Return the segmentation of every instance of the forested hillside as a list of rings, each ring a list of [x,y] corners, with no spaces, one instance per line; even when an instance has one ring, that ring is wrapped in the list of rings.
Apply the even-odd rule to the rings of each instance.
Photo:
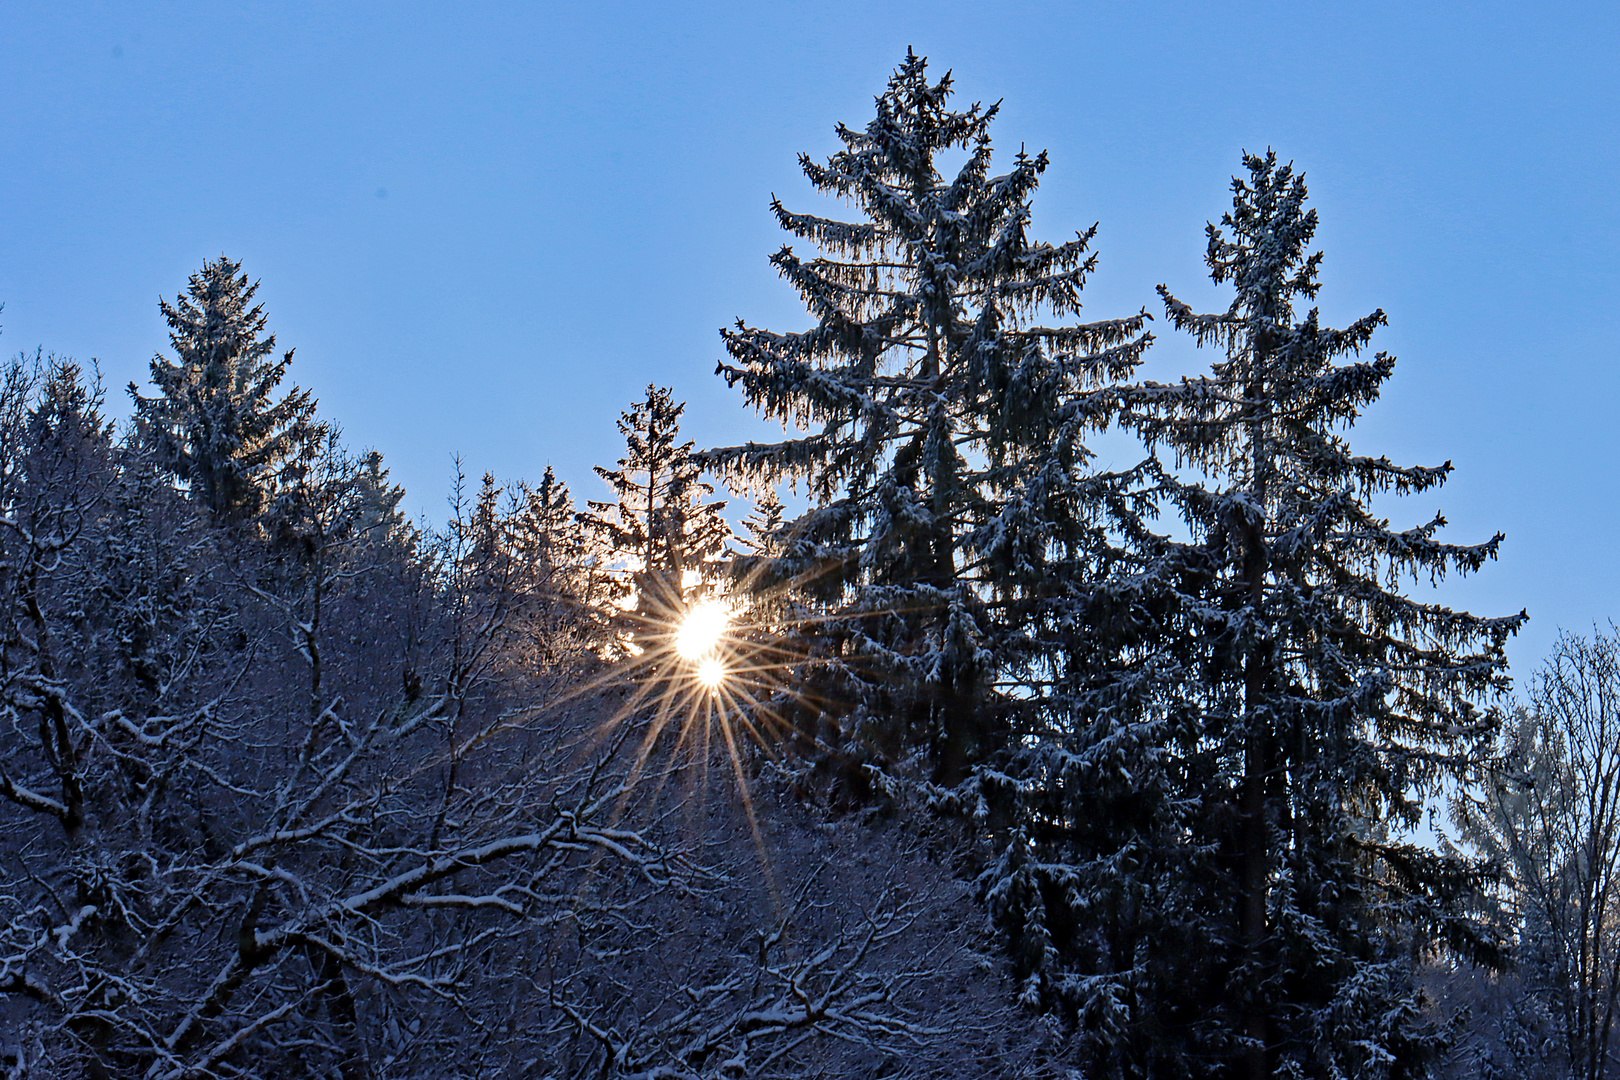
[[[1566,635],[1543,669],[1510,677],[1505,646],[1527,615],[1447,607],[1437,582],[1489,570],[1502,536],[1450,536],[1432,503],[1451,462],[1395,463],[1353,431],[1397,369],[1375,343],[1381,309],[1336,330],[1319,317],[1318,220],[1301,171],[1276,152],[1237,154],[1230,210],[1207,228],[1207,268],[1228,306],[1199,314],[1168,283],[1137,312],[1083,309],[1097,228],[1048,242],[1030,224],[1048,154],[996,149],[998,107],[957,101],[949,78],[908,53],[862,124],[837,127],[840,150],[799,165],[838,216],[771,202],[787,241],[769,261],[803,302],[806,329],[724,328],[717,374],[782,437],[726,447],[687,431],[675,388],[653,385],[617,419],[626,449],[580,502],[548,467],[537,482],[457,475],[443,521],[410,522],[381,452],[351,447],[279,345],[242,263],[211,258],[161,310],[171,335],[118,423],[94,368],[40,351],[5,368],[0,401],[0,1063],[8,1078],[891,1077],[1243,1078],[1606,1075],[1620,974],[1612,894],[1620,842],[1620,637]],[[1139,376],[1157,335],[1187,335],[1208,365],[1171,383]],[[1104,437],[1138,448],[1134,464],[1103,468],[1093,448]]]

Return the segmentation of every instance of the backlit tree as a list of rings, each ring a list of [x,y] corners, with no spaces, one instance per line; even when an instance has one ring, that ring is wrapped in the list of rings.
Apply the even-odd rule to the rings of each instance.
[[[771,205],[783,230],[820,251],[808,258],[785,245],[770,261],[799,293],[815,324],[806,332],[780,333],[740,323],[723,334],[730,360],[718,369],[764,415],[798,431],[779,442],[725,448],[708,456],[736,481],[764,486],[803,481],[812,505],[778,531],[782,546],[754,579],[761,590],[789,588],[806,603],[814,625],[799,642],[807,660],[798,673],[804,733],[853,761],[921,759],[935,778],[952,783],[1006,746],[1023,699],[1006,685],[1025,674],[1031,637],[1029,598],[1044,593],[1054,562],[1071,561],[1099,502],[1087,485],[1084,434],[1108,419],[1107,386],[1133,370],[1146,344],[1143,315],[1091,324],[1042,324],[1078,315],[1094,229],[1056,246],[1029,237],[1030,201],[1048,158],[1019,152],[1006,173],[993,174],[990,129],[997,107],[951,108],[952,79],[929,80],[924,57],[909,54],[877,101],[877,117],[863,129],[837,128],[843,147],[824,164],[800,158],[805,174],[819,191],[854,205],[860,216],[848,222]],[[941,174],[939,160],[957,150],[968,155],[953,177]]]

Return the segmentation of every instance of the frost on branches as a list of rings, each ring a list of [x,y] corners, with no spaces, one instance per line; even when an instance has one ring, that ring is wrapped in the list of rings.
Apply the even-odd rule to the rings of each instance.
[[[398,516],[399,494],[377,454],[350,455],[330,433],[287,466],[255,529],[242,529],[176,487],[167,461],[142,437],[119,439],[76,365],[45,359],[0,370],[0,1072],[7,1080],[297,1078],[432,1080],[514,1075],[694,1078],[805,1076],[844,1058],[869,1073],[910,1056],[937,1063],[963,1041],[961,1024],[945,1040],[917,1003],[942,996],[932,981],[972,960],[928,924],[939,917],[927,883],[874,872],[865,892],[842,890],[836,907],[817,899],[829,869],[866,855],[793,861],[784,898],[770,893],[740,807],[726,819],[684,787],[633,785],[640,729],[616,713],[589,607],[587,558],[566,489],[549,475],[536,487],[485,482],[442,529],[419,534]],[[930,969],[895,958],[924,942]]]

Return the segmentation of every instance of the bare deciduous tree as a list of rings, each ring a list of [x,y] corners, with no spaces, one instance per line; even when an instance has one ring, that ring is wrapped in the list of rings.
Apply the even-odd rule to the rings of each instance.
[[[1570,1074],[1583,1080],[1601,1080],[1615,1063],[1612,1037],[1620,1006],[1620,631],[1586,638],[1564,633],[1533,681],[1529,706],[1506,728],[1499,766],[1486,776],[1478,792],[1455,802],[1456,819],[1464,837],[1504,868],[1509,876],[1508,901],[1519,934],[1518,955],[1525,987],[1544,1002],[1558,1032]]]

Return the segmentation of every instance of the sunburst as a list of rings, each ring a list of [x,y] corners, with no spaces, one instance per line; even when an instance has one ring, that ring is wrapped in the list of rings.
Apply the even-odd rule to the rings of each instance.
[[[704,658],[698,662],[694,674],[700,684],[712,692],[717,691],[724,683],[729,673],[725,664],[718,657],[710,656]]]
[[[732,611],[729,604],[721,600],[708,600],[690,607],[681,619],[674,635],[674,645],[677,655],[683,659],[694,662],[701,669],[705,660],[712,659],[731,625]]]
[[[720,749],[728,760],[750,820],[755,816],[749,786],[748,743],[773,760],[789,745],[811,739],[819,752],[840,755],[840,747],[823,743],[788,713],[836,709],[804,685],[805,667],[816,663],[816,649],[807,648],[818,624],[849,614],[795,612],[786,600],[829,569],[822,567],[765,587],[752,573],[723,593],[720,582],[684,581],[686,593],[708,591],[708,596],[693,602],[677,597],[619,608],[616,620],[622,628],[619,661],[564,696],[575,698],[597,691],[622,691],[617,707],[597,727],[597,738],[618,740],[639,729],[624,797],[655,776],[657,789],[695,763],[706,774],[713,749]]]

